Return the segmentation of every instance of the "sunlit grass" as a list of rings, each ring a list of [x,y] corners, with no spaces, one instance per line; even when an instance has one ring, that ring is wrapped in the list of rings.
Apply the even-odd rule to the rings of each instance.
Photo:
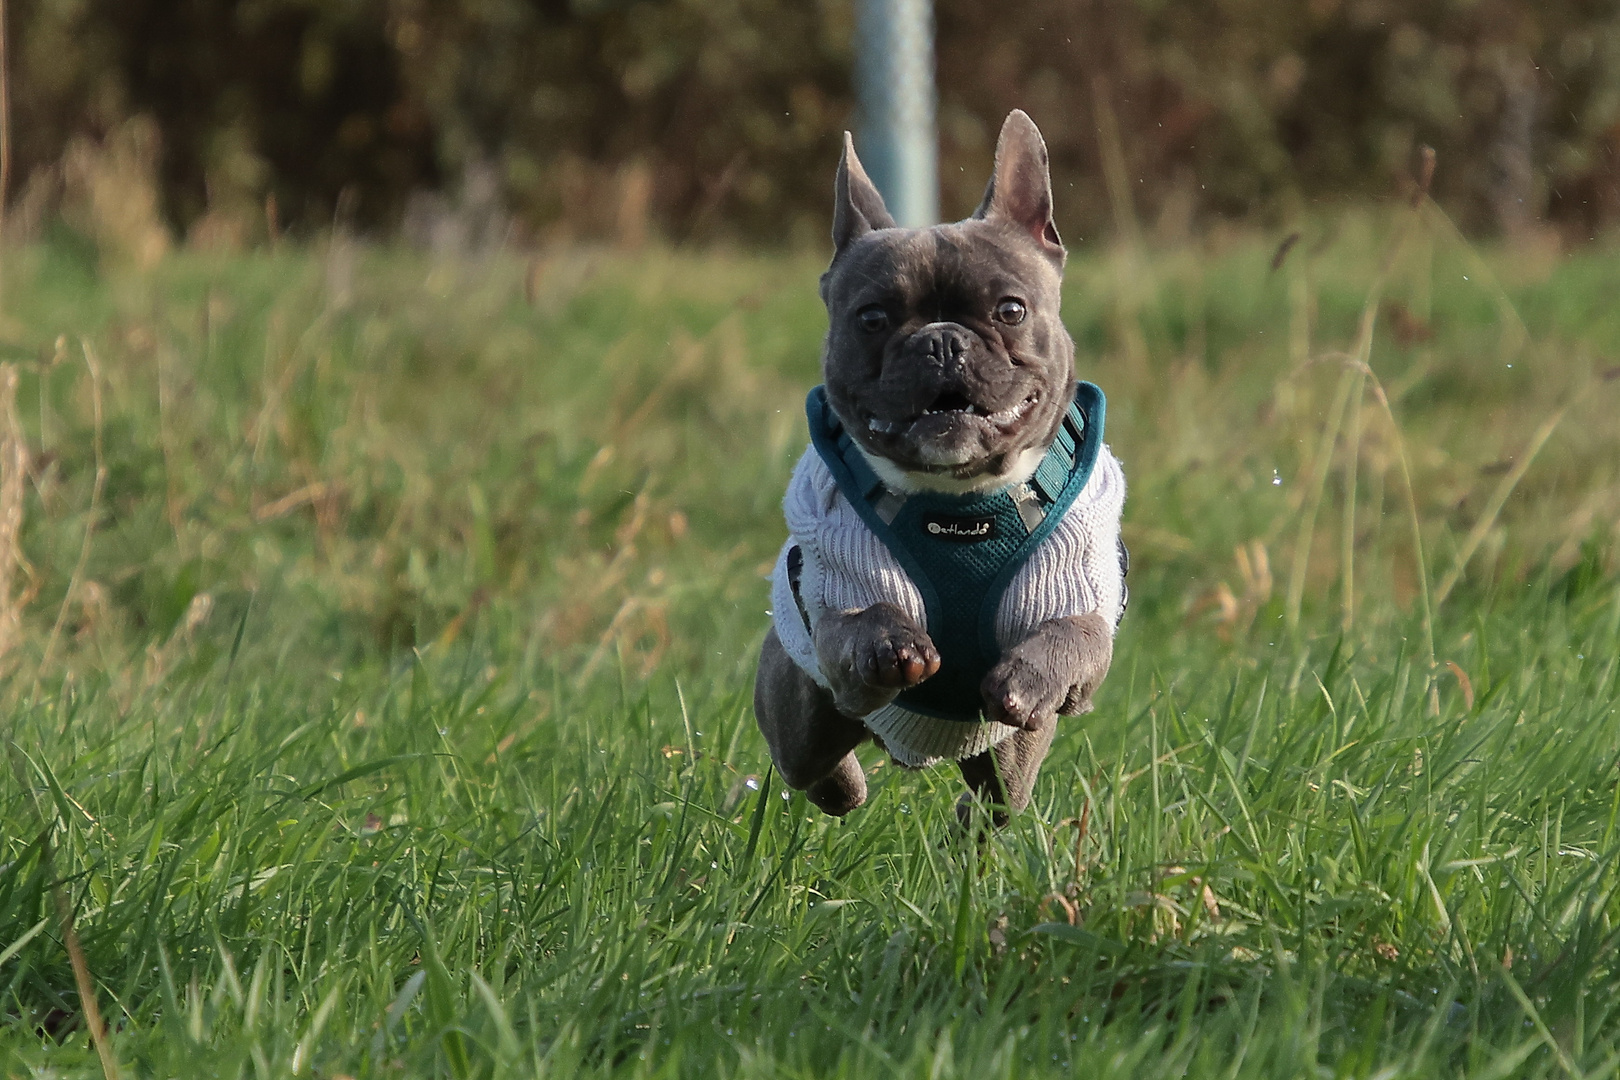
[[[1133,601],[1096,714],[1065,722],[1029,812],[981,847],[954,827],[955,772],[903,773],[868,748],[872,801],[842,822],[821,817],[771,775],[749,706],[785,479],[803,444],[802,393],[817,377],[817,257],[572,252],[458,265],[380,249],[174,258],[145,279],[106,273],[69,245],[9,253],[0,346],[19,386],[4,428],[28,448],[3,695],[21,774],[0,770],[0,1058],[7,1075],[98,1075],[52,901],[48,840],[125,1073],[146,1076],[991,1076],[1606,1075],[1620,1058],[1615,958],[1620,591],[1614,576],[1620,484],[1620,315],[1611,301],[1616,257],[1480,256],[1450,240],[1438,218],[1415,222],[1392,269],[1372,346],[1358,443],[1320,437],[1396,217],[1368,214],[1309,229],[1275,270],[1276,238],[1246,236],[1131,261],[1082,251],[1071,260],[1066,311],[1088,376],[1110,393],[1109,438],[1128,471]],[[1425,626],[1414,536],[1422,538],[1429,584],[1458,580]],[[105,481],[80,575],[96,467],[96,390]],[[1315,477],[1323,478],[1306,559],[1295,559]],[[1302,564],[1299,630],[1287,630],[1287,587]],[[1557,410],[1566,411],[1520,478],[1514,469]],[[1346,531],[1346,464],[1355,453],[1356,518]]]

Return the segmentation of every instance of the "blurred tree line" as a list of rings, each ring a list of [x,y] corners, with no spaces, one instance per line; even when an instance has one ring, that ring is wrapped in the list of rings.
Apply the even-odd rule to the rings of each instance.
[[[227,245],[342,224],[379,233],[400,228],[436,244],[601,236],[813,242],[823,235],[839,132],[851,123],[852,0],[10,0],[12,139],[9,228],[23,232],[63,215],[137,250],[160,249],[171,237]],[[1064,234],[1082,239],[1139,221],[1174,235],[1210,216],[1284,218],[1309,201],[1391,193],[1423,142],[1440,152],[1435,195],[1475,232],[1556,227],[1588,238],[1620,219],[1620,5],[1610,0],[1203,0],[936,1],[943,208],[965,214],[980,195],[1000,118],[1015,105],[1030,111],[1049,139]]]

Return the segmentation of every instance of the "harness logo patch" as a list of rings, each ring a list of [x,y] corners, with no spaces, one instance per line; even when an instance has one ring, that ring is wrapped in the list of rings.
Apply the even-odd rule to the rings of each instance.
[[[923,526],[928,535],[935,538],[960,543],[976,543],[993,539],[997,534],[997,520],[992,516],[959,516],[931,515],[924,518]]]

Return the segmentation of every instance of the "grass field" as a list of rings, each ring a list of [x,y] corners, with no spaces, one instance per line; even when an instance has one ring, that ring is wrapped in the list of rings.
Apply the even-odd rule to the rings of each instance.
[[[1110,393],[1109,438],[1128,472],[1133,601],[1095,714],[1065,721],[1029,811],[981,846],[954,828],[955,771],[902,772],[868,747],[871,802],[843,821],[822,817],[773,777],[749,707],[785,480],[806,439],[800,404],[818,369],[820,256],[569,251],[467,265],[344,244],[225,257],[179,254],[145,275],[106,266],[71,236],[7,255],[0,305],[0,690],[11,756],[0,789],[0,1074],[99,1077],[56,898],[66,900],[106,1025],[106,1058],[126,1076],[1239,1077],[1613,1076],[1620,1067],[1620,536],[1620,254],[1468,249],[1437,215],[1395,208],[1314,223],[1274,267],[1280,236],[1238,235],[1166,252],[1075,252],[1065,305],[1085,375]]]

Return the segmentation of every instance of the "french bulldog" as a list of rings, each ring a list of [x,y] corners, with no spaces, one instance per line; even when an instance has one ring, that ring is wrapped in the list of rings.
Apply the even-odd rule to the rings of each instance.
[[[1074,344],[1059,317],[1065,251],[1054,221],[1047,149],[1028,115],[1014,110],[1003,124],[984,201],[968,220],[918,229],[898,228],[847,136],[834,183],[833,258],[819,285],[828,316],[820,387],[808,406],[814,443],[798,464],[785,504],[790,534],[772,576],[773,625],[764,642],[755,687],[755,713],[777,771],[824,812],[841,816],[865,802],[867,782],[853,750],[874,738],[902,765],[920,767],[955,759],[969,788],[957,808],[966,823],[975,798],[987,804],[998,827],[1026,805],[1060,716],[1086,712],[1111,663],[1114,632],[1126,600],[1124,550],[1117,537],[1125,484],[1118,463],[1101,443],[1102,394],[1074,377]]]

